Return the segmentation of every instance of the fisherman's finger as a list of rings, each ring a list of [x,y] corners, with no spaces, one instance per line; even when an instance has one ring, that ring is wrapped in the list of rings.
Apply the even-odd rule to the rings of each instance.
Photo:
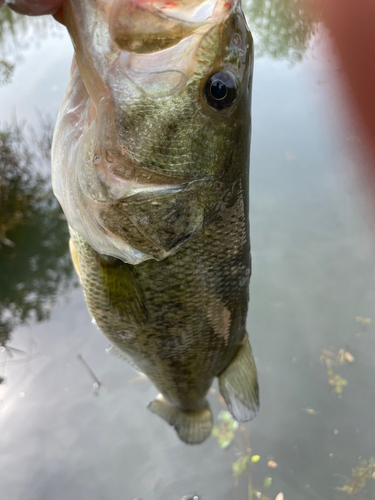
[[[50,14],[55,14],[61,7],[65,0],[4,0],[0,0],[0,7],[2,7],[4,3],[17,13],[28,15],[35,16]]]

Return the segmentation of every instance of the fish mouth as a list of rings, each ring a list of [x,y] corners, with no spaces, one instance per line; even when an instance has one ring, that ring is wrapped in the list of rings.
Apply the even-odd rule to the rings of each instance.
[[[218,18],[226,14],[234,2],[233,0],[194,0],[182,1],[126,0],[114,0],[108,10],[108,16],[109,32],[112,40],[122,50],[141,54],[159,51],[172,46],[191,33],[204,30],[207,25],[217,22]]]

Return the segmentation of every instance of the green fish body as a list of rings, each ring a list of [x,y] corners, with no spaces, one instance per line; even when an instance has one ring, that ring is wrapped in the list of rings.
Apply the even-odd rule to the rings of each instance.
[[[54,188],[70,224],[72,257],[81,280],[88,308],[98,327],[116,349],[150,379],[161,394],[148,406],[175,428],[180,438],[187,443],[200,443],[210,435],[213,415],[205,398],[214,378],[218,377],[220,391],[234,417],[241,421],[253,419],[258,407],[258,389],[256,369],[245,328],[249,295],[251,267],[248,212],[251,84],[253,55],[252,40],[238,2],[216,15],[215,22],[205,22],[184,32],[174,45],[168,38],[168,47],[157,45],[153,54],[149,55],[150,37],[135,55],[118,48],[109,35],[109,65],[101,73],[95,46],[85,46],[83,34],[90,40],[90,25],[82,20],[96,15],[93,1],[87,6],[72,2],[66,6],[67,25],[75,44],[77,64],[60,113],[54,139]],[[161,60],[159,73],[150,69],[155,61]],[[129,45],[129,40],[120,37],[117,23],[117,38]],[[129,66],[132,56],[136,61],[134,68]],[[128,57],[126,65],[120,58]],[[93,84],[93,73],[98,80]]]

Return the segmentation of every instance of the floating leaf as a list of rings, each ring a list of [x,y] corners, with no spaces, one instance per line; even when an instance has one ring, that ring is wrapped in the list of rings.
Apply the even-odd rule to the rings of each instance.
[[[225,436],[219,436],[218,441],[219,446],[224,449],[228,447],[231,443],[233,439],[233,434],[228,434]]]
[[[276,497],[275,500],[284,500],[284,495],[281,491]]]
[[[218,416],[219,420],[223,421],[224,422],[229,422],[234,419],[233,418],[231,414],[227,411],[221,411]]]
[[[338,374],[337,374],[332,370],[328,370],[328,381],[330,385],[334,386],[334,389],[337,394],[341,394],[343,391],[343,387],[347,386],[348,384],[347,380],[346,380]]]
[[[308,414],[312,415],[316,415],[318,412],[311,408],[307,408],[303,410]]]
[[[341,490],[346,493],[350,495],[351,498],[355,498],[355,497],[366,485],[367,479],[371,478],[375,478],[375,459],[371,458],[369,461],[361,459],[359,461],[359,465],[352,469],[352,478],[350,482],[342,487]]]
[[[345,359],[349,362],[351,363],[354,362],[354,358],[352,354],[349,352],[347,350],[344,354]]]
[[[212,429],[212,435],[216,437],[219,435],[219,428],[218,426],[214,426]]]
[[[251,461],[254,463],[255,463],[259,462],[261,457],[258,455],[254,455],[251,457]]]
[[[342,365],[346,364],[346,362],[348,362],[350,363],[354,362],[354,358],[352,354],[344,349],[340,349],[338,353],[339,364]]]
[[[332,366],[344,365],[348,362],[350,363],[354,362],[354,358],[351,353],[342,348],[336,353],[323,348],[322,353],[320,358],[321,362],[326,364],[327,368],[331,370]]]
[[[232,431],[233,429],[234,431],[237,430],[238,426],[239,425],[237,421],[233,420],[234,421],[230,422],[230,425],[229,425]]]
[[[266,489],[267,488],[271,486],[272,482],[272,477],[265,477],[264,481],[264,485]]]
[[[233,476],[236,478],[240,477],[250,464],[250,455],[242,455],[237,461],[232,464],[232,466]]]
[[[232,430],[236,430],[238,427],[238,423],[228,411],[221,411],[218,417],[220,421],[224,423]]]
[[[356,316],[356,321],[363,325],[367,325],[371,323],[371,318],[368,317]]]
[[[253,490],[253,496],[254,496],[259,500],[270,500],[270,498],[265,495],[265,494],[258,490],[254,489]]]
[[[220,423],[218,426],[214,426],[212,430],[212,435],[217,438],[218,444],[222,449],[226,448],[230,445],[234,438],[234,433],[238,426],[238,422],[234,420],[231,414],[227,411],[221,411],[218,416]]]
[[[275,461],[271,460],[270,459],[267,463],[267,466],[271,468],[276,468],[278,465]]]
[[[333,352],[326,349],[322,349],[322,354],[320,358],[320,360],[321,362],[326,364],[327,368],[331,368],[332,365],[337,365],[338,363],[337,355]]]

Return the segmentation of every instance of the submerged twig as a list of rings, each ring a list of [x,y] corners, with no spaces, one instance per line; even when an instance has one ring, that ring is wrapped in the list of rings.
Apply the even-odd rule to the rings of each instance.
[[[169,487],[169,488],[172,493],[174,498],[178,500],[179,500],[179,497],[174,489],[170,486]]]
[[[375,459],[371,457],[369,461],[361,459],[356,467],[352,469],[352,477],[350,481],[343,487],[338,489],[345,492],[349,495],[351,500],[355,500],[358,493],[365,488],[367,481],[371,477],[375,479]]]
[[[99,390],[102,384],[101,383],[91,368],[88,364],[83,358],[81,354],[77,354],[77,357],[81,362],[84,366],[91,377],[94,381],[94,393],[97,394],[99,393]]]
[[[210,388],[210,393],[215,394],[219,402],[227,409],[227,405],[224,399],[219,392],[215,389],[214,388]]]

